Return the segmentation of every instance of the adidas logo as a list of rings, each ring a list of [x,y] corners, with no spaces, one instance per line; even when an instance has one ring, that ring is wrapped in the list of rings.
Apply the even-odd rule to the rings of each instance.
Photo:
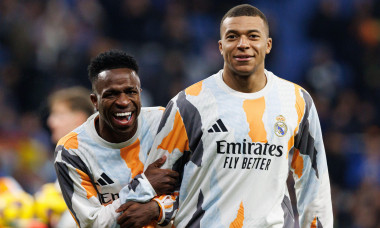
[[[104,173],[102,173],[101,176],[103,178],[99,178],[97,181],[97,183],[98,183],[103,186],[107,185],[108,184],[112,184],[114,183],[110,177],[109,177]]]
[[[227,128],[226,127],[221,120],[222,119],[218,119],[214,125],[208,130],[209,133],[220,132],[228,132]]]

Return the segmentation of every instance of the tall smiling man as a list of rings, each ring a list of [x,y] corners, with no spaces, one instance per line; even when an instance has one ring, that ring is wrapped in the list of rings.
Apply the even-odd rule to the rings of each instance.
[[[179,171],[182,177],[181,184],[175,197],[174,209],[161,206],[163,217],[166,222],[175,215],[174,224],[176,228],[189,227],[293,227],[298,222],[301,227],[333,227],[333,219],[328,170],[317,111],[310,95],[300,86],[282,79],[265,69],[265,56],[270,53],[272,45],[267,19],[261,11],[250,5],[245,4],[234,7],[221,19],[219,49],[224,59],[224,66],[222,70],[182,91],[169,102],[160,125],[148,159],[147,164],[166,154],[167,159],[163,167]],[[286,182],[290,169],[294,175],[299,220],[295,221]],[[140,196],[143,202],[146,198],[146,192],[139,192],[148,188],[147,183],[139,183],[146,186],[130,192],[129,196],[135,200]],[[128,218],[121,218],[117,221],[121,224],[128,224]],[[129,211],[125,206],[119,209]]]
[[[166,158],[160,158],[143,173],[144,164],[151,146],[164,108],[157,107],[149,108],[141,108],[140,96],[141,88],[138,73],[138,66],[134,58],[121,51],[112,50],[100,54],[92,60],[89,66],[89,76],[93,89],[91,100],[97,112],[88,118],[86,122],[61,139],[57,144],[56,151],[55,168],[65,201],[78,225],[82,227],[117,227],[116,220],[119,214],[115,210],[123,203],[130,188],[138,190],[146,185],[154,189],[155,194],[167,194],[173,191],[178,175],[175,171],[159,169]],[[151,221],[157,220],[159,215],[159,206],[155,201],[140,205],[139,210],[143,212],[146,220]],[[144,185],[136,186],[128,185],[132,179]]]

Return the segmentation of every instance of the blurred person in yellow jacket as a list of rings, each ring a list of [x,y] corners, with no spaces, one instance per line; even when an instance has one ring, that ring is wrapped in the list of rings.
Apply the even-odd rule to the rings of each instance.
[[[5,177],[0,177],[0,227],[19,227],[22,222],[28,222],[32,219],[34,215],[33,211],[33,198],[30,194],[26,193],[15,179],[6,175]]]

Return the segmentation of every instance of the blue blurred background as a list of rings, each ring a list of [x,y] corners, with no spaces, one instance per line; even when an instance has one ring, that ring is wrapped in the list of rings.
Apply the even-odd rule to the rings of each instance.
[[[103,51],[113,48],[120,48],[135,56],[141,68],[140,74],[143,90],[143,104],[147,106],[158,105],[165,106],[169,99],[185,87],[210,75],[222,68],[223,60],[218,50],[219,28],[220,20],[226,11],[237,4],[250,3],[258,7],[267,15],[273,40],[273,50],[267,58],[266,68],[281,77],[299,84],[310,92],[316,104],[323,131],[330,175],[336,227],[373,228],[380,227],[380,16],[380,0],[259,0],[255,1],[199,0],[45,0],[0,0],[0,175],[15,177],[25,190],[32,194],[44,183],[55,181],[55,174],[52,163],[54,149],[46,123],[48,112],[46,96],[58,89],[78,85],[90,88],[86,70],[91,58]]]

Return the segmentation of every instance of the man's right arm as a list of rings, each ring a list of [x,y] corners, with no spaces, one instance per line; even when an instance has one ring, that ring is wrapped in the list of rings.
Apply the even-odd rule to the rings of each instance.
[[[63,145],[58,145],[56,151],[55,168],[64,199],[71,213],[79,227],[110,227],[117,222],[116,221],[118,215],[120,215],[114,211],[120,206],[120,199],[115,200],[106,206],[102,205],[98,198],[98,192],[93,183],[94,183],[87,168],[81,159],[77,156],[69,152],[70,149],[66,149]]]
[[[98,193],[91,175],[87,167],[81,159],[74,152],[70,152],[70,148],[66,149],[62,144],[56,147],[56,157],[55,166],[59,183],[66,203],[77,224],[81,227],[108,227],[116,224],[116,220],[119,214],[116,210],[122,203],[124,198],[126,198],[125,194],[130,187],[137,181],[146,182],[152,187],[152,190],[154,195],[156,191],[161,194],[172,192],[176,184],[178,177],[178,173],[171,170],[160,169],[166,158],[159,159],[151,164],[146,174],[152,181],[152,186],[144,175],[140,175],[135,176],[135,181],[124,187],[119,194],[120,198],[107,205],[102,205],[98,198]],[[153,204],[158,208],[157,202]],[[141,184],[140,187],[145,185]]]

